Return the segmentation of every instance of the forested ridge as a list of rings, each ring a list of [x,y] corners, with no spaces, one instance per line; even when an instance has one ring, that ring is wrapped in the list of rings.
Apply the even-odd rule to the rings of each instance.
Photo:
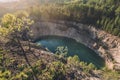
[[[107,31],[107,32],[117,36],[120,36],[120,1],[118,0],[64,0],[66,1],[58,0],[51,0],[47,1],[47,0],[43,2],[45,4],[38,5],[31,8],[30,7],[30,12],[33,17],[35,17],[39,20],[40,18],[45,19],[50,19],[69,20],[76,21],[86,24],[95,25],[96,27],[104,30]]]

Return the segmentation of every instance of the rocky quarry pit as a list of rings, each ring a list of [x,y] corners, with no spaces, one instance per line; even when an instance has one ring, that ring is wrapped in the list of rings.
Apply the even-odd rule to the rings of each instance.
[[[67,21],[38,21],[40,22],[36,22],[31,29],[33,33],[33,37],[32,35],[33,40],[37,39],[42,36],[51,35],[62,36],[74,39],[78,42],[79,42],[85,45],[93,50],[105,60],[107,66],[111,69],[115,69],[120,70],[120,38],[117,37],[103,31],[95,28],[92,26],[84,25],[80,23]]]

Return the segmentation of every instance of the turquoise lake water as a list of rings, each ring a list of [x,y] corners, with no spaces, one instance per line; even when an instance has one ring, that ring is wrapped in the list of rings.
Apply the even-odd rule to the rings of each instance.
[[[42,36],[42,37],[36,40],[36,43],[41,45],[46,48],[48,48],[51,52],[55,53],[56,52],[56,48],[59,46],[63,46],[68,48],[68,56],[70,56],[79,55],[77,56],[81,59],[80,60],[88,63],[92,63],[97,67],[99,68],[104,67],[104,60],[97,54],[92,50],[84,45],[80,43],[73,39],[65,37],[55,36]]]

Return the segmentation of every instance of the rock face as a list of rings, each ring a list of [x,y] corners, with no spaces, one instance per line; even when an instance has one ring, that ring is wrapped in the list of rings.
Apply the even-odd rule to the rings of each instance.
[[[79,42],[80,42],[86,45],[87,46],[92,45],[94,44],[93,35],[85,25],[79,23],[69,22],[59,21],[57,22],[39,22],[35,23],[34,27],[32,27],[33,34],[34,36],[33,38],[35,39],[41,36],[48,35],[52,35],[63,36],[75,39],[76,40]]]
[[[98,38],[101,39],[101,42],[105,43],[107,47],[107,49],[104,48],[104,49],[112,58],[114,62],[113,68],[118,69],[120,70],[120,38],[117,37],[105,32],[101,30],[100,30],[98,31],[97,32]]]
[[[51,35],[63,36],[67,37],[72,38],[81,43],[82,43],[90,48],[100,55],[100,56],[104,58],[106,62],[109,66],[111,68],[113,68],[114,64],[113,66],[112,60],[113,61],[112,59],[116,60],[115,61],[115,65],[120,66],[120,39],[105,32],[101,30],[98,30],[93,27],[81,24],[81,23],[72,22],[62,21],[51,21],[53,22],[46,21],[42,21],[40,22],[36,22],[31,28],[32,32],[33,30],[33,35],[35,35],[31,38],[36,39],[40,37],[40,36]]]

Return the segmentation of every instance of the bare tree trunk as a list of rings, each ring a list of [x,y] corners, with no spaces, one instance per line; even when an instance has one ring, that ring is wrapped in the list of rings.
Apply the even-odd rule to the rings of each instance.
[[[29,49],[27,50],[31,51],[31,47],[30,40],[28,42]]]
[[[23,47],[22,46],[22,45],[19,39],[17,38],[16,38],[20,48],[21,48],[21,50],[26,61],[28,65],[32,68],[32,66],[28,60],[26,53]],[[34,71],[32,70],[33,73],[32,73],[34,80],[38,80],[37,76],[36,76]]]

